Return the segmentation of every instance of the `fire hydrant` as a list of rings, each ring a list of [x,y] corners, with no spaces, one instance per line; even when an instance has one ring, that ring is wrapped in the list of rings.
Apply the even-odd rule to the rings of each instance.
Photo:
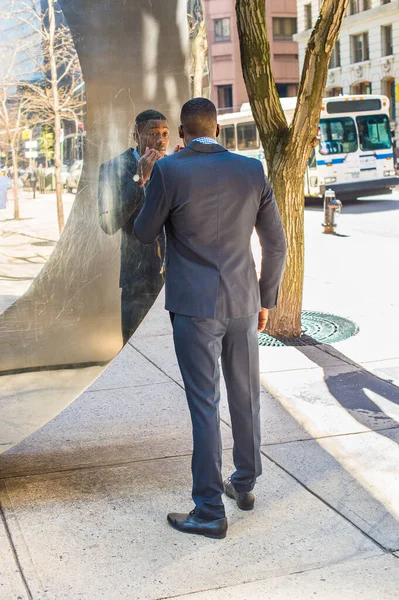
[[[324,229],[323,233],[333,233],[336,227],[335,218],[335,214],[340,215],[342,207],[342,202],[335,197],[335,193],[332,189],[325,190],[324,201],[324,222],[322,225]]]

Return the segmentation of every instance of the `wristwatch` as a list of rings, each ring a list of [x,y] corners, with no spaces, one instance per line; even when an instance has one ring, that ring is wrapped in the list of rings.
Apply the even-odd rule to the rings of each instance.
[[[140,178],[140,177],[137,173],[133,176],[132,180],[133,178],[133,181],[137,182],[135,183],[139,182]]]

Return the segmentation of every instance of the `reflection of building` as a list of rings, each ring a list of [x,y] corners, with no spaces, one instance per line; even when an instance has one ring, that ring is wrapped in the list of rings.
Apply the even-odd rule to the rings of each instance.
[[[351,0],[342,27],[339,39],[334,50],[329,69],[325,96],[332,96],[342,94],[384,94],[391,99],[391,128],[395,133],[395,138],[399,139],[399,4],[389,0]],[[298,0],[298,33],[295,37],[299,44],[299,60],[302,65],[308,38],[318,15],[320,0]]]
[[[248,99],[241,69],[240,54],[235,12],[235,0],[203,0],[207,22],[207,28],[211,66],[212,98],[219,109],[233,107],[239,108]],[[272,59],[272,69],[279,93],[281,97],[295,96],[297,92],[299,76],[298,65],[298,44],[292,40],[296,30],[296,0],[267,0],[267,22]]]

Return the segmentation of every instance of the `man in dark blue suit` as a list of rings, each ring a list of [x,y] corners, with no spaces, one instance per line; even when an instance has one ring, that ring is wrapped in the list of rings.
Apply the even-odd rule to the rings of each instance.
[[[143,182],[149,178],[155,162],[164,157],[169,143],[169,128],[165,115],[150,108],[136,116],[134,136],[136,146],[127,150],[120,155],[102,164],[99,173],[98,202],[100,225],[105,233],[112,235],[121,230],[120,286],[121,290],[121,314],[123,345],[127,342],[138,326],[155,300],[164,283],[162,271],[165,247],[163,235],[148,246],[144,246],[137,240],[133,230],[133,223],[144,202]]]
[[[223,490],[243,511],[254,507],[253,486],[261,473],[260,396],[259,357],[257,332],[266,326],[268,310],[276,305],[279,286],[285,263],[286,245],[281,221],[273,193],[259,161],[231,153],[215,141],[219,131],[215,106],[207,99],[195,98],[182,107],[179,133],[186,146],[183,150],[156,163],[147,189],[144,205],[134,224],[135,235],[142,243],[149,244],[160,236],[165,224],[167,235],[166,281],[166,308],[174,315],[173,326],[175,348],[184,383],[193,426],[192,493],[195,509],[189,513],[169,513],[169,524],[180,531],[218,538],[226,537],[227,525],[222,497]],[[233,457],[236,470],[224,483],[221,474],[222,451],[219,418],[219,361],[220,356],[226,383],[234,442]],[[255,226],[262,249],[261,277],[258,281],[251,249],[251,236]]]

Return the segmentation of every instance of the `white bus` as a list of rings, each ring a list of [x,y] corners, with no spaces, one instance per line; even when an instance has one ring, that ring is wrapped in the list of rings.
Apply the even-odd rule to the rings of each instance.
[[[379,95],[326,97],[323,101],[319,127],[320,143],[316,150],[318,173],[325,186],[334,190],[338,198],[354,198],[383,193],[394,187],[399,185],[399,178],[395,173],[395,168],[389,118],[389,98]]]
[[[262,163],[267,174],[267,168],[264,151],[260,141],[259,134],[256,128],[249,103],[246,103],[241,106],[241,110],[238,112],[219,115],[218,119],[221,129],[219,140],[221,144],[231,151],[237,153],[250,157],[259,159]],[[305,175],[305,198],[323,198],[324,189],[319,179],[317,168],[315,151],[313,151],[308,162],[308,166]],[[294,112],[296,102],[296,98],[282,98],[281,103],[287,119],[290,123]]]

